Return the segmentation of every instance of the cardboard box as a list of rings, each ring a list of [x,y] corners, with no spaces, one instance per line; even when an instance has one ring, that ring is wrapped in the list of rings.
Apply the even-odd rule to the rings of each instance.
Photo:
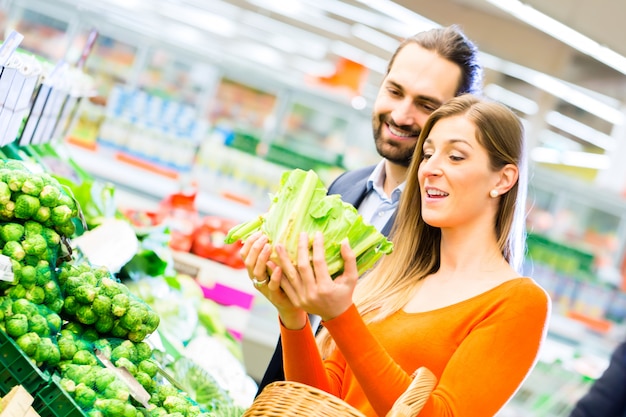
[[[0,417],[35,417],[40,415],[32,408],[33,398],[22,385],[17,385],[11,389],[11,391],[4,397],[0,401]]]

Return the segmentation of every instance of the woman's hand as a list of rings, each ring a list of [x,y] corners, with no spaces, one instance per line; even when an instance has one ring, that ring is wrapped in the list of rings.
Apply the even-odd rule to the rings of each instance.
[[[314,235],[312,260],[310,259],[307,233],[302,233],[299,238],[297,262],[297,266],[292,263],[283,245],[276,245],[275,249],[278,256],[278,271],[277,275],[281,275],[281,286],[293,304],[309,313],[318,315],[326,321],[338,316],[347,310],[353,302],[352,297],[358,278],[358,272],[355,255],[346,238],[341,245],[341,254],[344,261],[344,272],[333,280],[328,272],[327,264],[325,258],[324,243],[322,233],[318,232]]]
[[[290,329],[302,329],[306,324],[306,312],[303,310],[294,306],[281,287],[281,281],[282,277],[281,272],[274,262],[270,261],[272,249],[268,241],[268,237],[259,231],[250,236],[243,244],[240,253],[249,276],[256,289],[268,299],[277,309],[284,326]]]

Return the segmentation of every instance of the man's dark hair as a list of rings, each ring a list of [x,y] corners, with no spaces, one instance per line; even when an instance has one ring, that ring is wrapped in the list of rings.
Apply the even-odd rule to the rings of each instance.
[[[482,87],[482,67],[479,65],[477,57],[478,50],[475,44],[467,38],[457,25],[453,25],[446,27],[433,29],[418,33],[411,37],[405,39],[397,48],[388,64],[387,73],[389,73],[397,55],[402,48],[408,44],[415,43],[428,50],[435,52],[443,58],[448,60],[458,65],[461,70],[461,81],[456,92],[456,96],[465,93],[480,94]]]

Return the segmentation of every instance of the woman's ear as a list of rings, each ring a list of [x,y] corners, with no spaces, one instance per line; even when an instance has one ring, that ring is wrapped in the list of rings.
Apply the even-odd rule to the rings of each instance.
[[[499,195],[505,194],[507,192],[516,184],[518,179],[519,173],[518,166],[511,164],[506,164],[500,171],[500,177],[498,182],[494,188],[498,191]]]

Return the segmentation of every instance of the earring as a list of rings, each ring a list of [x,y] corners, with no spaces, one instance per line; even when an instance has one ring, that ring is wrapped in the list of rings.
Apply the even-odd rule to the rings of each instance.
[[[499,194],[499,193],[496,189],[492,189],[489,194],[491,196],[489,197],[496,198]]]

